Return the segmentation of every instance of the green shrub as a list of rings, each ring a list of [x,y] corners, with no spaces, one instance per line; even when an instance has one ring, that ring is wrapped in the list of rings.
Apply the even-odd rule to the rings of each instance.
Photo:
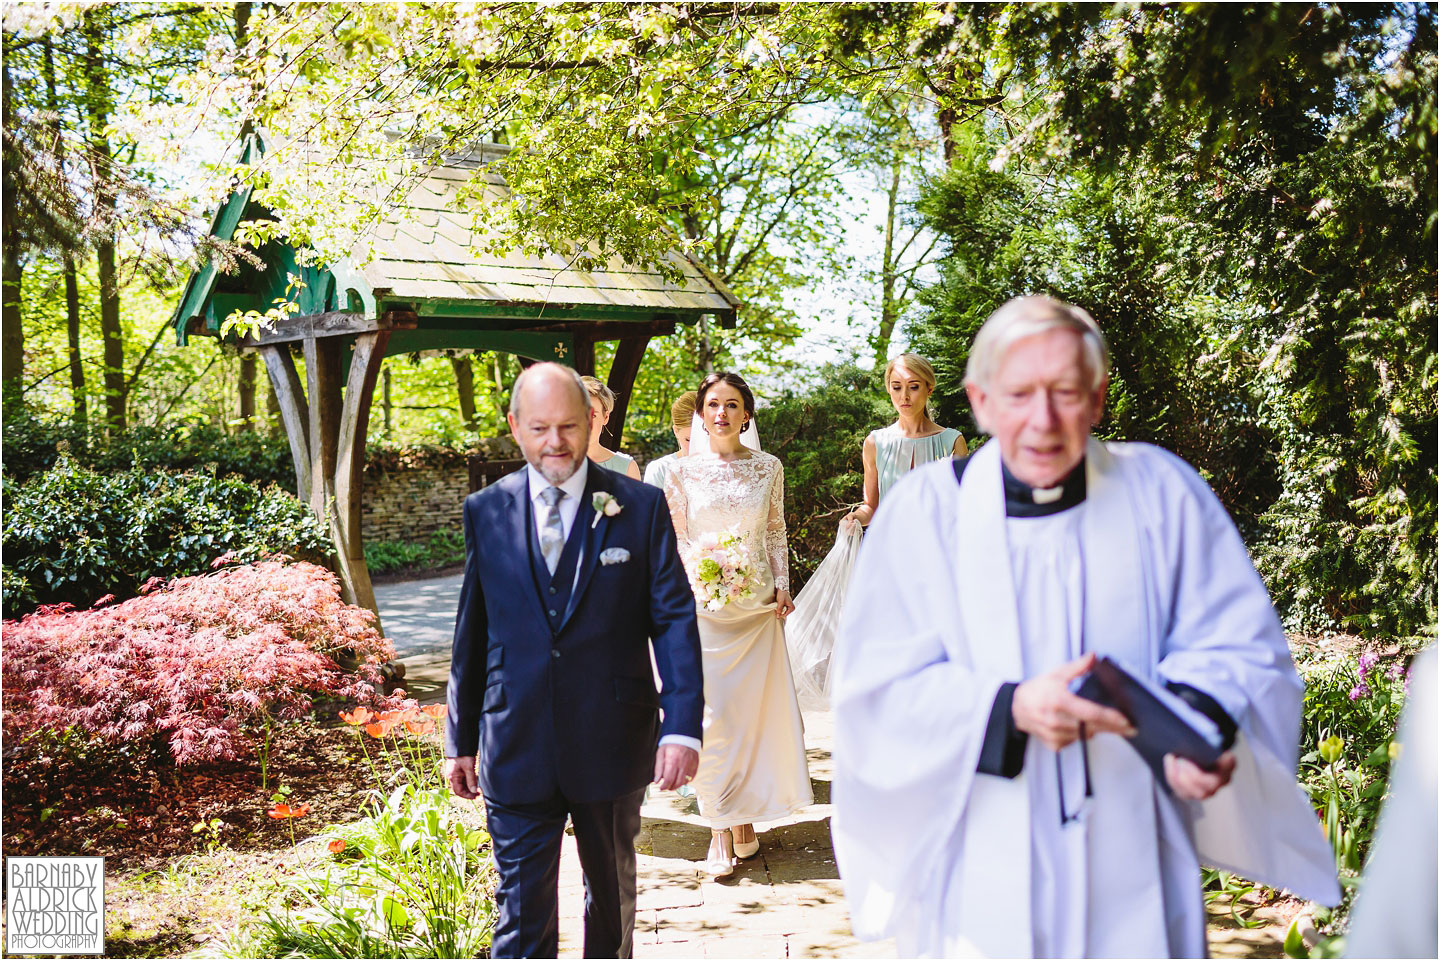
[[[1299,777],[1320,817],[1335,854],[1337,870],[1346,886],[1346,898],[1336,910],[1319,909],[1314,918],[1327,939],[1344,934],[1354,894],[1388,790],[1390,764],[1398,747],[1394,740],[1408,682],[1407,658],[1403,644],[1383,654],[1372,650],[1364,651],[1352,641],[1327,652],[1303,647],[1297,651],[1297,665],[1306,684],[1301,728]]]
[[[236,478],[134,469],[107,475],[66,460],[24,484],[3,480],[6,511],[3,536],[5,617],[19,616],[36,605],[65,602],[87,608],[104,595],[132,597],[147,580],[205,573],[222,554],[242,563],[276,551],[318,561],[330,551],[328,532],[305,505],[277,486],[262,488]]]
[[[63,455],[80,466],[107,473],[135,468],[208,471],[222,477],[236,476],[258,484],[274,483],[290,489],[295,483],[293,460],[286,438],[252,431],[229,433],[204,423],[170,425],[165,427],[138,427],[107,437],[98,433],[88,436],[71,424],[47,422],[19,413],[5,422],[3,433],[3,468],[5,477],[22,482],[55,466]]]
[[[762,444],[783,461],[785,473],[786,521],[790,552],[792,593],[798,591],[834,544],[837,526],[842,515],[863,500],[862,444],[868,432],[893,422],[896,415],[879,386],[879,374],[850,365],[828,366],[820,372],[820,386],[802,394],[786,393],[761,412]]]
[[[464,536],[461,530],[441,529],[432,533],[427,540],[418,542],[405,542],[385,541],[367,542],[364,546],[366,564],[371,574],[384,574],[407,569],[433,569],[464,563]]]

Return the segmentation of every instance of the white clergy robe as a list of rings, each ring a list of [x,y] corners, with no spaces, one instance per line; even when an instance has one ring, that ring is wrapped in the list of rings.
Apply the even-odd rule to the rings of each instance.
[[[948,461],[916,469],[881,505],[858,559],[835,653],[835,847],[856,933],[864,939],[895,935],[901,956],[1203,956],[1207,945],[1198,867],[1202,861],[1328,904],[1340,900],[1330,848],[1295,776],[1302,689],[1269,597],[1223,507],[1189,465],[1157,447],[1091,441],[1086,451],[1086,500],[1049,518],[1006,518],[998,444],[988,444],[973,456],[960,486]],[[976,771],[1001,686],[1045,673],[1093,650],[1154,681],[1184,683],[1210,696],[1239,727],[1233,782],[1205,802],[1185,802],[1170,795],[1124,738],[1101,733],[1087,742],[1092,798],[1085,798],[1086,764],[1075,744],[1056,755],[1032,737],[1014,778]],[[1065,813],[1079,818],[1061,826],[1062,790]]]

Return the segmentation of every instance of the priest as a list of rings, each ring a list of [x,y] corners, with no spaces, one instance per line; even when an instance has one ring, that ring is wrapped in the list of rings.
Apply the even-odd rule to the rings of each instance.
[[[882,504],[867,534],[852,582],[835,656],[835,848],[857,936],[896,936],[899,956],[1104,957],[1203,957],[1207,945],[1199,866],[1207,863],[1330,905],[1340,900],[1330,848],[1295,776],[1302,692],[1277,615],[1224,508],[1192,467],[1153,445],[1098,442],[1089,435],[1103,412],[1109,364],[1105,339],[1088,313],[1048,297],[1022,297],[997,309],[975,337],[965,385],[980,427],[993,438],[968,459],[938,462],[913,471]],[[1208,769],[1173,754],[1157,775],[1129,742],[1131,720],[1072,692],[1100,654],[1170,692],[1213,723],[1228,749]]]

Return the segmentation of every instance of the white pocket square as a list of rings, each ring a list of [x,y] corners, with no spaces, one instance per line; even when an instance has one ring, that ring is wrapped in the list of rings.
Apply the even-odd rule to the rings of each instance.
[[[630,558],[630,554],[628,550],[619,547],[606,549],[600,553],[600,560],[603,566],[627,562]]]

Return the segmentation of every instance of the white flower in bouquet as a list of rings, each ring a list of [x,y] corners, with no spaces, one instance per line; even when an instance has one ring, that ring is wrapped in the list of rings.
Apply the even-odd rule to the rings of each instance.
[[[686,566],[691,573],[692,590],[699,604],[707,611],[716,612],[732,601],[744,600],[755,596],[756,570],[748,547],[740,536],[732,532],[707,532],[696,541],[689,553]]]

